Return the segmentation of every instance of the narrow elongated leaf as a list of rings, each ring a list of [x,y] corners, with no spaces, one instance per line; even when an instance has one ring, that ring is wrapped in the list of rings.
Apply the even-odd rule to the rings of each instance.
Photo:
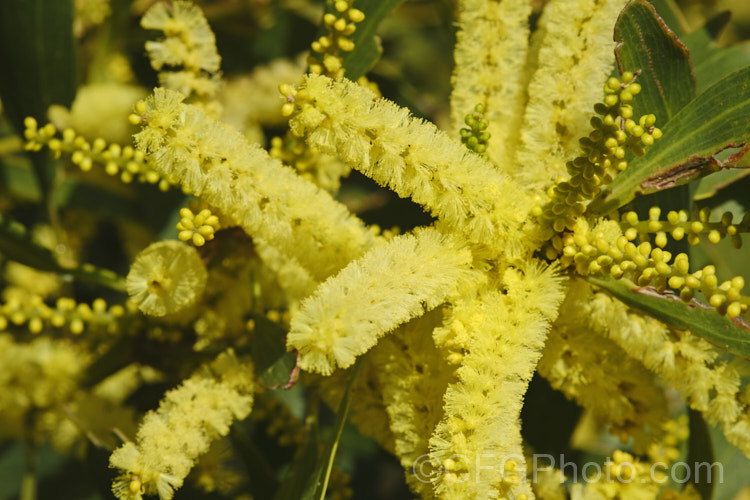
[[[698,92],[701,93],[725,76],[737,70],[750,64],[750,41],[727,47],[720,47],[716,40],[728,23],[731,17],[730,12],[723,12],[710,19],[700,28],[680,37],[688,48],[695,72]]]
[[[696,78],[698,85],[698,91],[702,92],[722,78],[730,73],[746,66],[750,65],[750,42],[745,41],[739,44],[723,48],[717,48],[706,55],[704,59],[695,62],[695,68]]]
[[[650,112],[657,116],[657,123],[667,123],[671,117],[696,96],[696,84],[687,48],[656,12],[653,6],[644,0],[631,0],[621,13],[615,26],[614,39],[618,44],[615,50],[619,72],[641,70],[641,75],[638,81],[643,89],[633,104],[636,117]]]
[[[714,451],[712,445],[711,435],[707,424],[700,412],[693,410],[689,410],[689,452],[686,462],[690,464],[710,464],[715,463]],[[700,495],[700,498],[711,499],[715,481],[710,480],[706,481],[705,478],[701,478],[696,466],[696,473],[688,478]]]
[[[702,27],[684,36],[683,41],[688,47],[690,51],[691,58],[694,64],[701,64],[706,58],[720,50],[716,42],[716,40],[729,22],[731,17],[730,12],[724,11],[707,20]]]
[[[725,77],[678,112],[663,128],[663,137],[647,150],[646,155],[633,160],[625,171],[619,174],[615,179],[589,206],[591,212],[607,213],[631,201],[637,196],[659,191],[687,183],[701,176],[732,166],[742,158],[748,148],[747,142],[750,137],[750,65]],[[718,161],[715,155],[729,148],[739,148],[723,163]]]
[[[294,380],[296,359],[294,354],[286,350],[285,338],[286,334],[285,330],[278,325],[259,314],[254,314],[252,317],[255,324],[251,348],[256,374],[260,383],[269,388],[274,388],[287,386]]]
[[[750,460],[735,446],[729,443],[721,430],[709,425],[708,430],[710,435],[714,458],[706,464],[706,460],[701,460],[701,482],[708,482],[713,485],[712,500],[731,500],[744,498],[741,491],[750,487],[750,477],[747,473],[750,468]]]
[[[345,391],[339,406],[332,431],[322,455],[319,457],[315,471],[306,487],[301,499],[304,500],[324,500],[339,441],[347,418],[350,405],[350,398],[351,388],[361,368],[363,360],[363,355],[357,361],[353,369]]]
[[[73,34],[73,0],[1,0],[0,5],[0,66],[2,73],[0,80],[0,98],[3,103],[4,111],[17,133],[22,134],[24,117],[32,116],[42,123],[46,121],[47,108],[52,104],[59,104],[70,107],[76,92],[77,82],[77,57],[75,40]],[[32,164],[42,197],[48,202],[49,194],[54,178],[54,169],[43,155],[31,154]],[[42,218],[46,218],[48,213],[42,212]]]
[[[750,327],[738,318],[731,320],[718,314],[715,309],[706,306],[694,300],[689,303],[682,302],[679,298],[673,295],[660,294],[648,287],[639,287],[624,280],[618,280],[608,277],[587,277],[589,282],[601,288],[627,305],[644,312],[675,328],[687,329],[716,346],[738,356],[750,359]]]
[[[77,61],[76,46],[73,34],[73,0],[1,0],[0,5],[0,66],[4,75],[0,79],[0,96],[6,113],[18,133],[23,131],[23,119],[27,116],[32,116],[45,123],[47,108],[52,104],[70,105],[75,95],[77,83]]]
[[[38,270],[57,273],[64,277],[68,277],[107,287],[119,291],[125,291],[125,280],[111,271],[98,268],[89,264],[84,264],[75,268],[67,268],[60,265],[55,254],[48,249],[33,242],[28,231],[22,224],[0,216],[0,254],[10,259]]]
[[[367,73],[382,55],[382,49],[375,36],[378,25],[387,14],[400,4],[404,0],[358,0],[353,3],[354,7],[360,10],[365,14],[365,18],[362,22],[357,24],[357,28],[351,38],[355,45],[354,50],[344,55],[343,60],[346,77],[354,81]]]

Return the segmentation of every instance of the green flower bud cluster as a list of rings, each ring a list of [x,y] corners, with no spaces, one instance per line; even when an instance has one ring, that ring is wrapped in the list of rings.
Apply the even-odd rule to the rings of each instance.
[[[343,0],[337,0],[334,4],[335,13],[326,13],[323,19],[325,27],[329,30],[328,34],[320,37],[311,44],[312,51],[320,56],[312,55],[307,59],[311,72],[328,76],[332,78],[338,78],[343,77],[344,71],[340,51],[349,52],[354,49],[354,43],[350,37],[356,31],[356,24],[363,21],[365,17],[364,13],[358,9],[351,7],[351,1]]]
[[[654,125],[656,119],[653,114],[641,117],[637,123],[632,119],[633,113],[631,102],[641,89],[640,85],[635,82],[636,75],[630,72],[624,72],[621,80],[613,77],[608,80],[604,87],[606,96],[603,103],[597,103],[593,108],[598,115],[590,119],[593,130],[588,136],[580,139],[582,155],[567,163],[567,170],[571,177],[566,181],[562,181],[549,188],[548,193],[550,200],[545,207],[536,207],[532,213],[550,225],[554,231],[559,233],[565,230],[574,228],[576,218],[583,214],[586,210],[584,202],[592,200],[600,191],[602,187],[611,183],[615,175],[627,167],[625,156],[627,150],[642,156],[645,146],[652,145],[654,140],[660,138],[662,134]]]
[[[473,113],[467,114],[464,121],[468,128],[461,128],[460,133],[462,143],[466,145],[468,149],[482,155],[486,155],[487,145],[490,137],[490,133],[486,131],[489,124],[484,115],[484,105],[478,103],[474,109]]]
[[[697,245],[700,241],[700,235],[704,234],[710,242],[716,244],[724,238],[729,236],[734,247],[738,249],[742,246],[741,233],[750,231],[750,213],[747,213],[739,224],[733,224],[733,215],[730,211],[723,213],[719,222],[710,222],[710,209],[700,209],[697,220],[690,220],[685,210],[668,212],[666,220],[660,220],[661,212],[660,207],[652,207],[649,211],[648,221],[641,221],[635,212],[623,213],[620,224],[625,236],[630,242],[637,238],[641,241],[649,241],[649,234],[655,234],[655,244],[662,249],[667,245],[667,234],[670,234],[672,238],[679,241],[685,238],[690,245]]]
[[[696,291],[702,292],[711,306],[716,308],[719,313],[734,318],[747,311],[750,301],[750,297],[740,295],[745,283],[743,277],[736,277],[720,284],[715,274],[715,267],[710,265],[693,273],[689,273],[689,262],[687,254],[681,252],[672,261],[672,253],[653,246],[648,242],[643,242],[637,245],[624,236],[620,236],[612,246],[607,241],[602,233],[589,233],[585,236],[578,234],[567,233],[561,238],[564,246],[560,261],[564,266],[575,265],[577,271],[582,275],[609,275],[616,279],[627,279],[641,286],[650,286],[661,292],[669,288],[679,292],[680,298],[685,302],[692,300]]]
[[[76,134],[73,129],[66,128],[59,137],[56,128],[51,122],[38,129],[36,120],[31,117],[27,117],[24,122],[25,126],[24,136],[26,141],[25,149],[37,152],[47,145],[53,158],[60,158],[62,154],[69,155],[72,163],[76,165],[84,172],[90,171],[94,165],[102,165],[106,173],[112,176],[119,175],[122,182],[129,183],[136,179],[143,183],[158,184],[162,191],[169,190],[170,184],[166,179],[162,179],[159,175],[149,164],[142,152],[136,150],[131,146],[122,147],[117,144],[107,144],[103,138],[97,138],[91,144],[83,137]]]
[[[92,328],[109,333],[116,333],[119,326],[117,319],[124,315],[125,309],[120,305],[114,305],[108,308],[106,302],[101,298],[94,300],[91,305],[84,303],[77,303],[71,298],[59,298],[54,307],[47,305],[39,295],[33,295],[27,300],[23,301],[12,299],[0,305],[0,332],[12,326],[19,327],[25,325],[29,332],[33,334],[39,334],[44,330],[53,329],[69,332],[74,335],[78,335],[88,328]]]

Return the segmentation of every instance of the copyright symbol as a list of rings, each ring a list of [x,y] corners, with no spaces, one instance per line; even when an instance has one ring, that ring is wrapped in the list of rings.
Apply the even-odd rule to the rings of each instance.
[[[431,483],[436,478],[440,476],[443,472],[442,465],[435,465],[431,460],[428,453],[418,457],[413,464],[412,471],[415,478],[422,483]]]

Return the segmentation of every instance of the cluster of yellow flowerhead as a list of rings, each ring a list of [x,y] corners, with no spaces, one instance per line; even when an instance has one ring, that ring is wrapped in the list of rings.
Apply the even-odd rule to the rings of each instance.
[[[644,147],[650,145],[663,134],[660,129],[654,127],[656,118],[651,114],[640,117],[639,122],[633,121],[633,109],[630,103],[642,88],[635,81],[637,76],[630,72],[624,72],[621,79],[611,77],[604,86],[606,96],[603,103],[597,103],[594,107],[595,112],[602,117],[595,116],[590,120],[594,130],[588,136],[580,139],[582,154],[566,164],[570,180],[559,182],[547,190],[550,201],[545,207],[535,207],[533,214],[541,218],[557,233],[574,228],[576,218],[586,211],[585,201],[593,199],[605,185],[611,183],[616,173],[627,168],[626,151],[630,150],[637,156],[644,155]]]
[[[53,158],[59,158],[63,153],[70,156],[72,162],[78,166],[84,172],[90,171],[94,165],[103,165],[106,173],[112,176],[118,175],[123,182],[128,183],[135,179],[145,183],[158,184],[161,190],[166,191],[170,185],[168,181],[160,177],[158,173],[150,166],[144,154],[130,146],[123,147],[114,143],[108,145],[104,139],[98,138],[91,143],[70,128],[64,129],[59,137],[55,126],[49,123],[39,128],[36,120],[32,117],[27,117],[24,122],[25,126],[24,136],[27,141],[25,146],[27,150],[38,151],[44,146],[48,147]]]
[[[286,165],[293,167],[301,177],[312,182],[331,193],[339,192],[341,178],[347,175],[351,169],[334,156],[321,153],[317,148],[307,145],[304,140],[289,132],[283,137],[272,137],[269,155],[280,160]]]
[[[115,333],[118,326],[117,318],[124,316],[125,310],[122,305],[114,305],[108,308],[105,300],[100,298],[94,300],[92,304],[78,303],[73,299],[64,297],[57,300],[54,308],[47,305],[41,296],[33,295],[23,302],[12,298],[5,303],[0,305],[0,331],[4,331],[10,325],[20,326],[26,324],[30,333],[37,334],[48,329],[65,330],[75,335],[80,335],[87,327],[100,329],[109,333]]]
[[[182,208],[180,211],[181,220],[177,223],[177,228],[180,232],[178,238],[182,241],[188,241],[193,243],[197,247],[203,246],[206,242],[213,239],[216,231],[220,230],[220,225],[219,218],[208,209],[201,210],[198,214],[194,214],[190,208]]]
[[[661,425],[664,435],[657,441],[651,444],[647,451],[649,459],[653,462],[669,463],[678,460],[680,456],[679,445],[688,439],[690,434],[689,427],[689,419],[687,414],[682,414],[676,418],[668,420]]]
[[[474,112],[466,115],[464,122],[468,128],[463,128],[459,130],[462,143],[466,145],[469,149],[479,154],[485,154],[487,149],[490,133],[486,130],[490,123],[485,119],[484,114],[485,109],[483,104],[477,104],[474,109]]]
[[[165,66],[179,69],[159,72],[159,81],[162,86],[178,91],[187,97],[193,92],[200,96],[214,97],[219,85],[219,70],[221,59],[217,51],[214,35],[201,9],[190,2],[178,0],[170,4],[163,2],[155,3],[142,18],[141,26],[147,29],[161,30],[166,37],[156,41],[147,41],[146,48],[153,68],[160,71]]]
[[[135,442],[127,442],[110,456],[110,466],[122,471],[113,485],[113,492],[118,499],[141,500],[146,495],[158,494],[161,500],[171,500],[174,490],[180,487],[199,456],[207,452],[212,441],[228,434],[232,421],[247,417],[252,407],[255,388],[252,366],[244,360],[238,359],[231,349],[219,355],[213,362],[204,365],[178,387],[168,392],[157,410],[149,412],[143,419]]]
[[[330,12],[325,14],[323,20],[325,26],[330,32],[326,35],[321,36],[311,44],[312,50],[320,56],[311,55],[308,61],[311,73],[324,74],[333,78],[343,77],[344,73],[340,51],[348,52],[354,50],[354,43],[350,37],[356,29],[356,24],[364,20],[365,16],[363,12],[351,6],[351,0],[337,0],[334,4],[335,14]]]
[[[668,212],[666,221],[660,220],[661,212],[660,207],[652,207],[649,211],[648,220],[640,221],[637,214],[633,211],[624,213],[620,222],[625,235],[630,242],[638,237],[642,241],[648,241],[648,233],[655,233],[655,244],[663,249],[667,243],[667,234],[671,235],[673,239],[678,240],[685,238],[690,245],[697,245],[700,241],[700,234],[705,234],[710,242],[716,244],[727,236],[731,237],[732,245],[738,249],[742,246],[741,233],[750,231],[750,213],[746,213],[739,225],[733,223],[733,214],[725,211],[718,222],[710,222],[710,210],[706,208],[700,210],[698,214],[698,220],[690,220],[686,210]]]
[[[702,292],[711,304],[721,314],[734,318],[747,311],[750,298],[741,294],[745,282],[741,276],[719,283],[713,265],[709,265],[693,273],[689,273],[689,263],[687,254],[679,253],[672,262],[672,254],[645,241],[637,245],[624,236],[618,237],[612,245],[602,232],[589,232],[585,234],[566,233],[561,239],[564,246],[560,260],[563,265],[575,265],[578,272],[583,275],[600,274],[608,274],[617,279],[627,278],[640,286],[652,286],[658,291],[664,291],[668,287],[679,291],[680,298],[685,301],[691,301],[696,291]]]

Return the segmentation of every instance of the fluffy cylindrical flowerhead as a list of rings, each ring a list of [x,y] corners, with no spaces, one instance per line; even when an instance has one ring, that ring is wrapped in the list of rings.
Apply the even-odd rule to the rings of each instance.
[[[162,316],[178,312],[194,304],[202,294],[207,280],[207,271],[196,249],[177,241],[165,241],[154,243],[138,254],[127,277],[127,291],[143,313],[154,316]]]
[[[300,351],[299,366],[303,369],[322,373],[328,375],[337,367],[345,368],[353,364],[357,356],[365,352],[375,344],[379,338],[399,325],[441,304],[471,282],[483,278],[472,266],[473,256],[465,242],[430,228],[395,238],[386,244],[377,246],[320,286],[312,296],[303,302],[301,310],[292,319],[288,345]]]
[[[144,152],[159,173],[232,218],[252,237],[278,249],[286,258],[297,261],[315,280],[322,281],[341,269],[347,263],[363,254],[376,240],[372,232],[341,203],[273,158],[257,144],[250,144],[242,134],[228,125],[211,118],[200,107],[182,104],[183,97],[178,93],[164,89],[156,89],[153,96],[135,106],[134,118],[145,126],[135,137],[138,149]]]
[[[113,492],[119,500],[141,500],[144,495],[159,495],[160,500],[171,500],[175,489],[179,488],[199,457],[208,451],[212,441],[228,434],[233,421],[244,419],[251,411],[255,387],[252,366],[239,360],[231,349],[217,357],[214,361],[203,366],[179,386],[167,393],[156,411],[149,412],[143,419],[135,442],[128,442],[113,452],[110,458],[110,467],[121,469],[121,473],[113,484]]]
[[[306,75],[299,90],[291,97],[294,101],[290,123],[291,130],[321,152],[338,155],[346,164],[388,187],[402,197],[408,197],[428,210],[432,215],[464,234],[472,241],[497,247],[522,245],[517,231],[531,208],[531,199],[525,196],[522,188],[505,176],[498,173],[494,167],[430,123],[414,118],[408,111],[385,99],[379,99],[368,89],[347,80],[332,80],[322,75]]]

